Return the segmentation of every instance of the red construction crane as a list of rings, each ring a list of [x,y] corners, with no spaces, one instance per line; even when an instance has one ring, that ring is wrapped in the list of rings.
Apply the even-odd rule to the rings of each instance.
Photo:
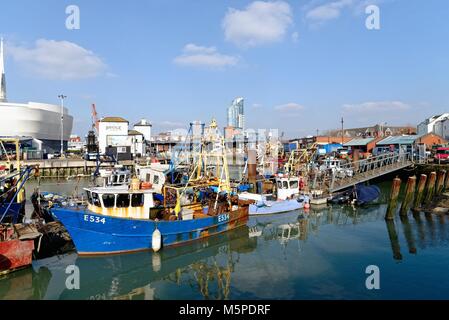
[[[94,104],[92,104],[92,129],[94,129],[98,135],[99,129],[99,125],[98,114],[96,110],[96,105]]]

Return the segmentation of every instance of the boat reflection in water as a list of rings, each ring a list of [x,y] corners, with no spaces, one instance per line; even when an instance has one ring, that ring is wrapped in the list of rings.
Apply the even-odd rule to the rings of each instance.
[[[207,290],[203,289],[205,278],[209,281],[217,280],[220,284],[227,278],[229,289],[230,275],[233,270],[234,259],[238,258],[238,254],[255,250],[257,240],[249,238],[249,228],[245,226],[228,233],[221,234],[201,241],[188,246],[167,249],[159,253],[142,252],[134,254],[106,257],[78,258],[75,263],[80,271],[80,290],[64,290],[58,298],[63,299],[153,299],[158,298],[150,284],[157,281],[162,280],[179,282],[182,275],[187,270],[195,270],[198,274],[198,284],[203,295],[207,298]],[[218,255],[224,253],[230,256],[226,264],[219,266],[213,258]],[[228,294],[225,294],[216,298],[226,298]],[[208,274],[203,279],[203,272]],[[213,262],[209,261],[212,257]]]
[[[185,246],[168,249],[156,254],[148,252],[106,257],[81,258],[74,254],[35,262],[33,269],[23,270],[0,280],[0,299],[227,299],[294,299],[423,298],[449,298],[446,288],[449,281],[442,271],[448,258],[445,248],[449,243],[448,216],[417,214],[404,218],[397,217],[393,222],[385,222],[386,205],[366,206],[368,207],[331,206],[318,210],[313,208],[307,213],[298,211],[280,215],[251,217],[247,226]],[[365,289],[365,267],[373,263],[380,265],[385,279],[394,274],[394,281],[385,280],[382,284],[385,290],[369,291]],[[80,290],[68,290],[65,283],[68,276],[65,272],[67,266],[77,264],[80,271]],[[427,287],[416,274],[417,270],[425,276]],[[424,289],[413,291],[414,285]]]

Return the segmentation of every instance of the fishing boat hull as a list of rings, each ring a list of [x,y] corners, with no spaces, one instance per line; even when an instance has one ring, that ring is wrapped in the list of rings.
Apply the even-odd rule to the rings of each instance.
[[[86,209],[66,208],[53,208],[52,213],[65,227],[69,233],[75,245],[78,254],[82,256],[120,254],[148,250],[152,250],[152,236],[156,228],[160,231],[162,240],[162,247],[176,246],[218,234],[246,225],[248,218],[248,207],[242,207],[237,210],[213,217],[203,215],[192,220],[172,221],[160,221],[131,219],[106,216],[94,213]]]
[[[22,241],[17,239],[11,240],[0,241],[0,274],[4,274],[20,269],[30,266],[32,263],[32,255],[34,248],[34,240],[26,240]]]
[[[260,204],[251,204],[249,210],[249,215],[267,215],[283,213],[292,211],[300,209],[303,207],[303,202],[299,202],[296,198],[291,200],[277,201],[268,201],[260,202]]]

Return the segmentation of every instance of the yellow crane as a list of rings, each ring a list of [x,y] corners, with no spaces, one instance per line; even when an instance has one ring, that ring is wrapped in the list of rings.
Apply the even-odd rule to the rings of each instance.
[[[304,166],[304,170],[307,170],[307,166],[314,157],[315,156],[318,149],[318,147],[317,143],[314,143],[311,147],[304,149],[292,150],[290,154],[289,159],[285,165],[284,166],[285,173],[290,175],[295,173],[295,169],[299,166],[302,165]]]

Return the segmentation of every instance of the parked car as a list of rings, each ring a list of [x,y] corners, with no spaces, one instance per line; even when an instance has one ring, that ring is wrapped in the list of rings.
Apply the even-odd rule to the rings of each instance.
[[[434,161],[438,163],[445,163],[449,162],[449,148],[445,147],[439,147],[438,149],[437,147],[436,153],[434,157]]]

